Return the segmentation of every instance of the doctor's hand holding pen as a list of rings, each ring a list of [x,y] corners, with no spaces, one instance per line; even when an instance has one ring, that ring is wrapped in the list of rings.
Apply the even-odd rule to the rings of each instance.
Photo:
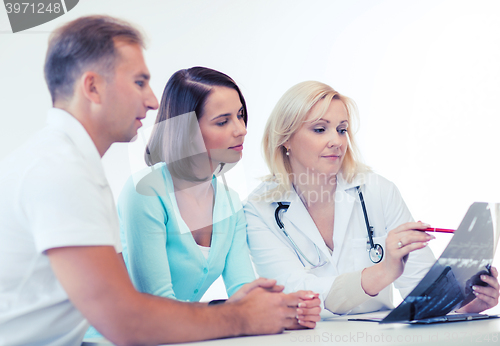
[[[375,296],[383,289],[388,286],[402,275],[410,252],[426,247],[429,241],[436,238],[424,232],[430,225],[420,222],[412,222],[404,223],[388,233],[385,243],[385,253],[384,260],[374,266],[364,269],[362,275],[361,284],[365,292],[371,296]]]
[[[290,306],[291,307],[297,307],[295,319],[286,329],[298,329],[315,328],[316,322],[320,321],[320,314],[321,310],[320,303],[319,294],[309,291],[302,290],[285,295],[299,301],[298,305]],[[241,300],[253,290],[257,288],[263,289],[269,292],[280,293],[284,290],[284,286],[280,285],[276,285],[276,280],[266,279],[262,277],[242,286],[238,291],[227,300],[227,303],[234,303]]]
[[[432,235],[430,235],[425,231],[434,231],[451,233],[453,230],[433,229],[429,225],[419,221],[406,223],[389,232],[386,241],[386,255],[384,260],[378,264],[363,271],[362,280],[362,286],[366,293],[373,296],[377,294],[384,288],[401,276],[410,252],[426,247],[429,241],[436,238]],[[480,276],[485,285],[484,286],[478,285],[473,286],[473,291],[476,297],[473,301],[457,310],[458,313],[477,313],[492,308],[498,304],[500,293],[499,294],[500,286],[498,280],[498,271],[495,267],[491,267],[491,275],[484,274]]]

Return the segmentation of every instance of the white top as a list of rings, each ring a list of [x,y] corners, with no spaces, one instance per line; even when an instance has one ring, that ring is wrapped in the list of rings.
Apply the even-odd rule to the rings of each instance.
[[[198,245],[198,247],[202,253],[203,257],[208,260],[209,255],[210,251],[210,247],[206,247],[204,246]]]
[[[104,173],[97,149],[82,125],[68,113],[59,109],[51,109],[48,113],[48,125],[31,140],[0,163],[0,264],[0,345],[75,345],[80,344],[89,324],[73,305],[52,271],[46,250],[58,247],[92,245],[113,245],[117,252],[121,252],[117,214],[112,194]]]
[[[342,274],[353,273],[350,278],[361,278],[360,271],[372,265],[367,252],[367,231],[359,198],[355,187],[360,185],[364,198],[369,221],[374,230],[374,242],[385,247],[385,239],[389,231],[406,222],[412,221],[411,215],[395,185],[377,174],[368,173],[359,175],[352,183],[348,183],[339,177],[337,183],[333,240],[334,246],[331,254],[310,215],[295,191],[284,197],[281,201],[291,204],[286,212],[281,213],[281,219],[287,231],[308,259],[313,263],[318,263],[317,245],[322,261],[329,262],[320,268],[307,269],[301,263],[290,242],[276,224],[275,215],[277,203],[258,198],[266,191],[273,189],[276,185],[270,182],[264,182],[252,192],[244,206],[247,221],[248,242],[256,269],[260,276],[277,279],[278,283],[285,285],[285,291],[310,290],[320,293],[323,302],[337,277]],[[394,285],[404,298],[417,285],[436,260],[428,247],[411,253],[402,276],[395,281]],[[347,289],[337,291],[334,297],[341,301],[348,301],[352,298],[363,302],[354,308],[337,313],[359,313],[392,308],[392,289],[391,285],[372,298],[360,299]]]

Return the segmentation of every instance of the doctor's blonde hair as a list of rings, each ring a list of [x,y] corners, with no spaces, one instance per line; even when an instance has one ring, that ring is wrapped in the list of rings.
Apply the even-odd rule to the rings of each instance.
[[[274,108],[266,124],[262,144],[264,157],[271,174],[263,180],[273,181],[279,185],[266,194],[266,198],[276,199],[270,196],[283,196],[292,190],[292,170],[289,159],[286,154],[287,150],[284,145],[304,124],[312,108],[321,100],[325,100],[323,107],[319,109],[317,117],[311,121],[319,120],[326,112],[332,100],[338,99],[345,105],[347,112],[349,125],[347,129],[348,139],[348,146],[339,174],[349,183],[360,173],[369,171],[368,167],[361,162],[359,152],[354,137],[354,122],[358,120],[357,108],[355,102],[349,98],[340,94],[331,87],[323,83],[315,81],[307,81],[295,85],[285,92]]]

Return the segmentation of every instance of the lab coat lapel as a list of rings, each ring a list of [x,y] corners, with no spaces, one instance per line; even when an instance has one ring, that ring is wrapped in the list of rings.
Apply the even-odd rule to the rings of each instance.
[[[330,258],[330,254],[328,249],[315,224],[307,210],[297,194],[293,191],[290,197],[290,204],[289,208],[283,217],[284,223],[286,228],[286,221],[288,221],[298,230],[299,230],[309,238],[312,242],[316,244],[319,249],[323,252],[323,258]]]
[[[335,207],[334,230],[333,237],[334,243],[334,247],[332,257],[332,261],[337,268],[337,266],[341,251],[344,247],[344,241],[352,211],[355,203],[355,198],[349,194],[345,189],[337,187],[335,199],[336,199]]]
[[[357,196],[355,188],[357,186],[363,184],[363,180],[359,178],[348,184],[341,176],[337,176],[337,184],[335,200],[334,238],[334,250],[332,256],[333,263],[337,266],[342,250],[348,251],[351,249],[344,249],[344,241],[349,225],[353,209],[356,205]]]

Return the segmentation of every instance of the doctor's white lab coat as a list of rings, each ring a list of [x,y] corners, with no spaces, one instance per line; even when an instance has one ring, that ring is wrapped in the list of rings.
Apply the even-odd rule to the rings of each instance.
[[[374,242],[380,244],[385,249],[385,239],[389,231],[404,223],[414,221],[397,188],[393,183],[374,173],[364,173],[357,176],[352,183],[348,183],[338,176],[335,197],[335,212],[333,241],[334,247],[332,253],[327,247],[314,222],[297,194],[293,191],[282,199],[272,202],[263,198],[263,194],[277,186],[272,182],[264,182],[251,193],[244,206],[245,215],[247,220],[247,236],[252,258],[258,273],[261,277],[277,279],[278,283],[285,286],[285,292],[293,292],[299,290],[311,290],[319,293],[323,303],[336,278],[341,274],[359,271],[374,264],[369,259],[367,240],[367,230],[360,201],[355,186],[361,186],[369,221],[374,233]],[[432,251],[428,247],[410,253],[404,272],[394,283],[404,299],[426,274],[435,261]],[[275,219],[275,212],[278,201],[289,204],[289,209],[281,214],[281,219],[287,231],[299,248],[312,263],[319,263],[318,254],[314,244],[318,247],[322,260],[329,262],[322,267],[311,269],[302,265],[290,242],[279,228]],[[394,308],[392,284],[374,297],[371,297],[347,313],[353,314]],[[321,315],[325,317],[332,314],[326,312]],[[302,259],[305,265],[309,266],[306,260]]]

